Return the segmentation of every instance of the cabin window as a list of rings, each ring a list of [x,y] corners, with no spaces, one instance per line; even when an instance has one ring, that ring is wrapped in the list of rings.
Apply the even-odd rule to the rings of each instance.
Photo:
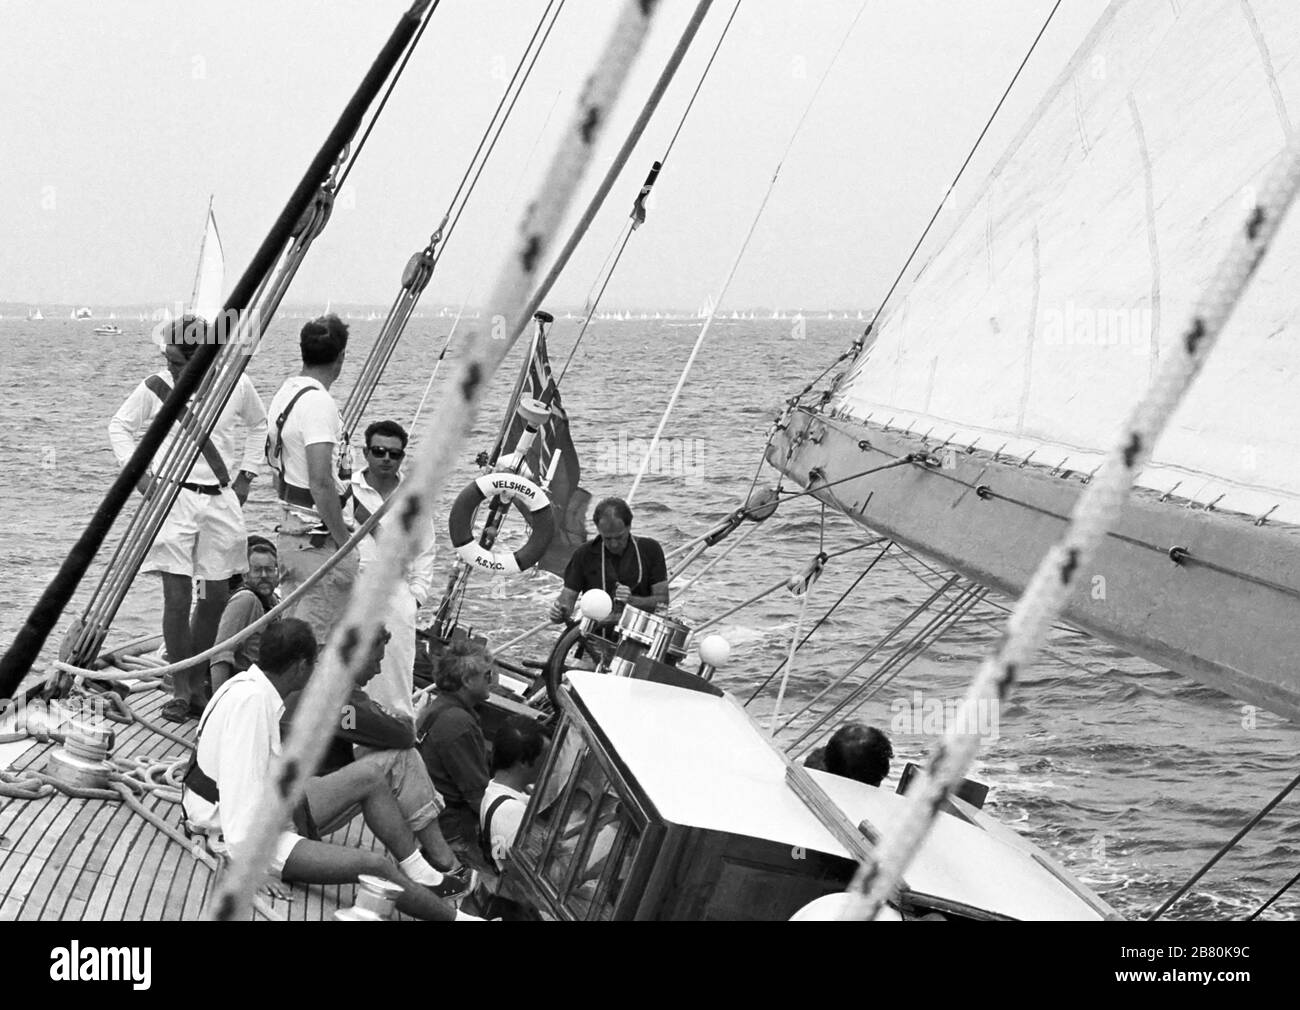
[[[570,772],[570,783],[563,798],[560,817],[556,818],[559,826],[543,873],[563,899],[564,883],[571,866],[582,865],[577,856],[589,846],[593,828],[599,821],[609,790],[608,780],[595,755],[584,748],[585,752]],[[617,803],[614,797],[607,798]]]
[[[547,896],[575,919],[611,920],[637,859],[647,820],[634,801],[620,794],[620,783],[577,727],[567,719],[556,733],[549,764],[539,783],[515,850],[520,865]]]
[[[641,835],[640,829],[630,818],[620,817],[617,833],[613,841],[596,889],[589,918],[605,921],[613,918],[613,913],[628,877]]]

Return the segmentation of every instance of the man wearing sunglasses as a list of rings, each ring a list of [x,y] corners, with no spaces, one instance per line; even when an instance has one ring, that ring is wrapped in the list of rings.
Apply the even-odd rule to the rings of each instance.
[[[430,594],[436,550],[433,528],[431,524],[425,549],[408,563],[404,580],[398,584],[385,612],[385,624],[391,632],[391,640],[385,650],[379,674],[364,687],[371,699],[388,710],[414,722],[415,712],[412,697],[414,684],[413,673],[416,650],[416,613]],[[396,489],[403,479],[401,469],[408,441],[407,431],[394,420],[381,420],[370,424],[365,431],[364,455],[365,467],[352,476],[353,517],[358,525],[365,522]],[[385,519],[358,546],[361,571],[376,555],[376,536]]]

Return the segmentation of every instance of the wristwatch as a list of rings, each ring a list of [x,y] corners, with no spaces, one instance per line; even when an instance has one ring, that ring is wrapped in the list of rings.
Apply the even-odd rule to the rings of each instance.
[[[237,476],[246,478],[250,483],[257,478],[257,474],[254,472],[246,470],[240,470]]]

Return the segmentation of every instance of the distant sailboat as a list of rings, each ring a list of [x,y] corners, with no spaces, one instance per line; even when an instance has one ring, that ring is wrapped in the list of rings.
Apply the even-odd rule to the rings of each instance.
[[[193,288],[187,311],[210,322],[218,318],[223,306],[224,264],[224,254],[210,198],[203,239],[201,243]]]
[[[30,321],[37,321],[45,319],[39,308],[38,307],[33,311],[29,312],[27,319]]]

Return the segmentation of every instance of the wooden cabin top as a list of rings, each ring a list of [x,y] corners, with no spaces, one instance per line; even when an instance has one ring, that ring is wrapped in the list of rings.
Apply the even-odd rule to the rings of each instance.
[[[734,699],[643,680],[572,670],[568,675],[572,699],[605,737],[613,756],[633,777],[664,822],[761,839],[844,858],[853,857],[787,783],[786,764],[769,737]],[[996,833],[943,813],[905,875],[909,892],[1021,920],[1099,920],[1105,913],[1072,887],[1030,843],[1004,829]],[[816,770],[811,776],[854,825],[865,822],[886,833],[901,818],[907,800],[896,793]]]

